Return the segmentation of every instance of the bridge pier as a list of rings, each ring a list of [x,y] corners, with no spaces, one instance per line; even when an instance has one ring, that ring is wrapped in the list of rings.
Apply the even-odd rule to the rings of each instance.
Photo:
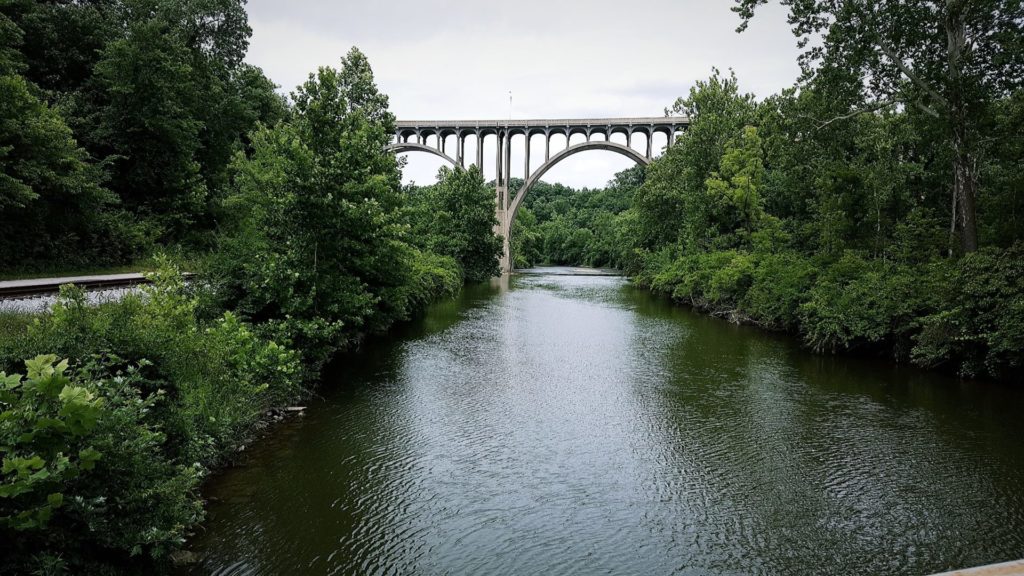
[[[494,228],[495,234],[501,237],[503,242],[503,249],[502,254],[499,259],[499,267],[502,274],[506,274],[511,273],[513,269],[510,245],[511,217],[512,218],[511,212],[504,204],[503,199],[508,197],[508,186],[499,183],[496,188],[496,224]]]
[[[666,134],[668,146],[672,144],[676,133],[689,127],[689,119],[684,117],[647,117],[642,118],[567,119],[557,120],[461,120],[401,121],[396,123],[395,142],[387,147],[397,153],[415,151],[426,152],[442,158],[453,166],[464,166],[466,160],[465,141],[468,136],[474,136],[476,145],[476,165],[483,170],[484,156],[484,140],[490,136],[496,137],[495,156],[495,212],[497,222],[493,230],[503,238],[503,253],[500,259],[500,267],[503,274],[513,271],[513,260],[510,249],[510,232],[515,215],[530,187],[542,177],[545,172],[564,158],[586,150],[606,150],[625,156],[640,164],[649,164],[653,158],[653,136],[657,133]],[[524,185],[518,190],[510,190],[512,166],[512,137],[520,134],[525,138]],[[544,135],[544,162],[531,172],[531,136]],[[551,137],[558,135],[566,137],[566,148],[551,154]],[[646,144],[644,152],[632,148],[634,132],[645,135]],[[446,136],[456,136],[454,157],[447,153]],[[625,134],[626,145],[612,142],[610,137],[615,133]],[[570,140],[573,134],[583,134],[583,141],[572,145]],[[436,146],[428,144],[428,136],[436,136]],[[593,139],[598,134],[603,136],[602,140]]]

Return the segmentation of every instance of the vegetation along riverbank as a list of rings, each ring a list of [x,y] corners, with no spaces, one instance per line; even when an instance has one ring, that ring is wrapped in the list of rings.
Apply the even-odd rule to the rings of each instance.
[[[494,200],[478,169],[446,171],[437,186],[411,195],[401,189],[399,161],[384,149],[395,129],[386,96],[378,92],[367,59],[354,48],[336,68],[320,68],[285,102],[258,70],[241,63],[249,33],[241,3],[190,5],[156,2],[152,11],[124,11],[99,5],[14,4],[0,10],[0,85],[4,86],[1,211],[19,227],[3,227],[0,255],[5,270],[121,264],[158,244],[189,253],[189,265],[203,280],[186,284],[171,258],[158,259],[154,285],[114,302],[88,306],[80,291],[66,290],[48,314],[6,316],[0,346],[0,451],[0,570],[9,573],[128,573],[162,567],[204,516],[198,489],[201,478],[246,440],[263,414],[305,395],[332,354],[415,314],[431,301],[457,292],[464,280],[478,280],[496,273],[500,242],[493,236]],[[48,34],[58,49],[41,53],[25,39]],[[209,17],[235,25],[199,30],[189,26]],[[66,34],[69,17],[80,35]],[[110,158],[102,171],[93,158]]]
[[[285,98],[260,69],[244,62],[251,32],[243,1],[114,0],[107,2],[17,2],[0,5],[0,238],[0,275],[119,267],[139,261],[156,270],[154,284],[117,302],[88,306],[80,292],[68,289],[46,315],[0,315],[0,571],[7,573],[134,573],[162,568],[204,517],[198,483],[248,437],[264,413],[306,395],[334,354],[421,312],[430,303],[497,274],[503,239],[496,237],[495,193],[478,167],[442,169],[435,186],[401,186],[402,161],[386,148],[395,136],[395,119],[363,53],[353,48],[336,67],[321,67]],[[974,377],[1020,382],[1024,363],[1024,60],[1019,2],[949,2],[944,12],[918,2],[892,2],[829,13],[826,5],[784,2],[803,41],[812,40],[797,86],[760,100],[742,90],[734,73],[714,71],[666,111],[689,119],[689,127],[651,164],[619,173],[604,191],[583,191],[539,182],[516,214],[511,253],[518,266],[545,263],[618,267],[639,284],[716,315],[795,333],[816,352],[862,351]],[[761,0],[739,0],[736,7],[745,27]],[[180,262],[200,280],[183,283]]]

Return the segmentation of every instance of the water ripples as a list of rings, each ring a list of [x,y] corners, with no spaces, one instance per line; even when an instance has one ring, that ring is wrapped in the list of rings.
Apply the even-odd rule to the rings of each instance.
[[[535,275],[516,279],[511,289],[467,296],[459,305],[434,309],[423,330],[343,360],[322,403],[251,451],[247,465],[222,475],[211,486],[211,517],[194,547],[205,559],[195,572],[222,575],[321,574],[915,574],[1024,556],[1024,449],[1021,445],[1020,395],[1014,391],[960,388],[931,374],[885,374],[862,362],[828,363],[797,350],[787,341],[690,314],[635,290],[619,278]]]

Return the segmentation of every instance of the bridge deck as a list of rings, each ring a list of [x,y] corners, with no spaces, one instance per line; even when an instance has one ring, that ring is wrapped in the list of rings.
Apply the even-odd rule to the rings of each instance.
[[[499,127],[524,128],[565,127],[612,126],[668,126],[688,124],[689,120],[685,117],[670,117],[601,118],[585,119],[513,119],[479,120],[474,119],[460,120],[402,120],[396,121],[396,127],[409,129],[422,128],[470,128],[474,129]]]

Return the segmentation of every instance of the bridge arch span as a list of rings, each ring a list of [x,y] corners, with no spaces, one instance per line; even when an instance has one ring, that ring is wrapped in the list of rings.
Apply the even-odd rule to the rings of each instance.
[[[512,201],[508,211],[507,236],[519,208],[530,188],[548,171],[561,161],[568,157],[578,153],[590,150],[603,150],[617,153],[627,157],[640,165],[648,165],[652,161],[641,153],[625,145],[609,141],[605,140],[602,141],[589,141],[572,145],[554,154],[531,174],[518,191]]]
[[[396,153],[396,154],[415,151],[428,153],[440,157],[453,166],[458,166],[456,160],[437,149],[425,144],[406,142],[398,142],[387,145],[387,149]]]

